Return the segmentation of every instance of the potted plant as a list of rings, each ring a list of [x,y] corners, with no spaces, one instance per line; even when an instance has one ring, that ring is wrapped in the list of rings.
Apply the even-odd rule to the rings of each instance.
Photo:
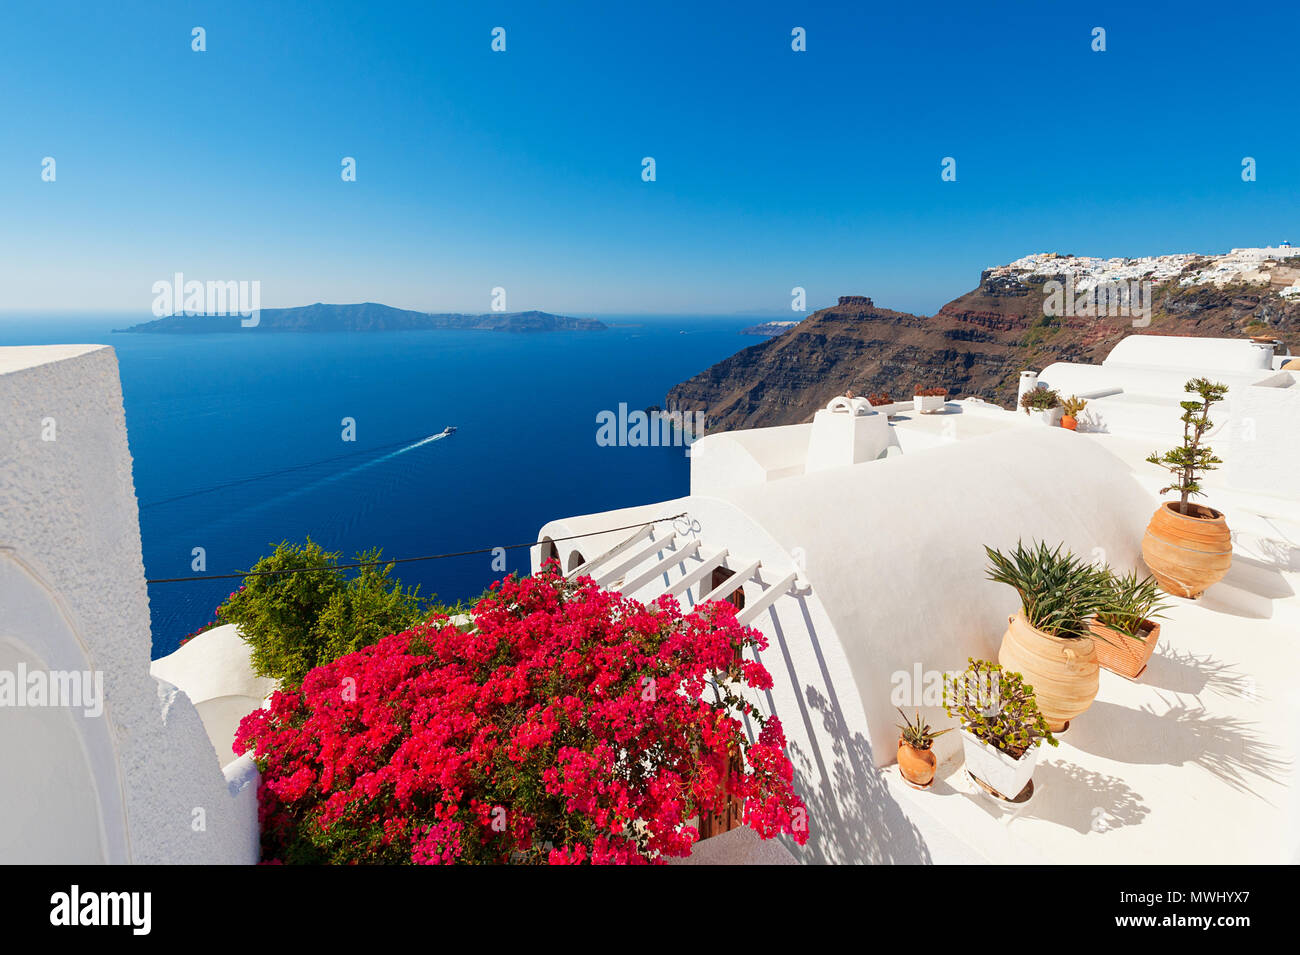
[[[1069,430],[1077,430],[1078,424],[1078,418],[1088,404],[1086,400],[1073,395],[1061,401],[1062,413],[1061,426]]]
[[[897,755],[900,773],[905,781],[915,788],[926,789],[930,787],[934,779],[937,763],[932,747],[935,738],[951,730],[950,728],[934,732],[917,711],[914,720],[909,720],[901,709],[896,707],[905,721],[897,726],[900,730]]]
[[[1168,606],[1163,602],[1157,581],[1150,576],[1140,579],[1135,571],[1122,576],[1107,573],[1105,606],[1089,625],[1096,638],[1096,651],[1099,665],[1129,679],[1136,679],[1146,667],[1160,635],[1160,624],[1155,621]]]
[[[1059,394],[1056,390],[1044,387],[1038,387],[1028,391],[1020,398],[1020,404],[1026,414],[1032,416],[1042,423],[1051,426],[1059,425],[1063,410]]]
[[[997,659],[1004,667],[1021,674],[1036,688],[1038,705],[1053,732],[1066,730],[1069,721],[1087,709],[1097,693],[1099,682],[1097,655],[1090,628],[1091,618],[1106,606],[1105,570],[1078,559],[1058,545],[1053,551],[1042,541],[1027,548],[1020,541],[1008,556],[987,546],[989,579],[1013,587],[1020,596],[1021,611],[1010,616]]]
[[[936,387],[932,388],[926,387],[916,387],[914,391],[914,410],[919,413],[931,413],[942,410],[946,401],[947,389]]]
[[[1196,377],[1186,383],[1185,390],[1198,398],[1181,402],[1184,432],[1182,445],[1162,454],[1152,453],[1146,460],[1169,471],[1174,479],[1159,492],[1179,491],[1180,500],[1163,503],[1156,511],[1148,525],[1142,546],[1143,557],[1162,588],[1175,596],[1196,598],[1228,572],[1232,556],[1231,535],[1222,512],[1209,507],[1192,503],[1189,498],[1202,495],[1200,477],[1204,472],[1215,469],[1222,462],[1202,441],[1212,425],[1209,415],[1211,405],[1224,399],[1228,386]]]
[[[967,670],[960,674],[944,676],[944,711],[959,722],[967,771],[993,796],[1009,800],[1018,798],[1030,784],[1041,741],[1059,745],[1038,706],[1032,687],[1025,684],[1023,676],[989,661],[969,659]]]

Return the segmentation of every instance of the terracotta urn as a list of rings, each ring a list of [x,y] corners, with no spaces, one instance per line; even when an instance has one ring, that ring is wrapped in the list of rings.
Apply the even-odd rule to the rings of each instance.
[[[1077,418],[1071,415],[1063,415],[1061,419],[1061,427],[1073,431],[1077,430],[1078,424]]]
[[[921,750],[912,746],[900,737],[898,745],[897,756],[900,773],[905,781],[917,788],[929,788],[935,776],[937,761],[932,749]]]
[[[1056,637],[1032,627],[1020,612],[1011,616],[999,650],[998,661],[1006,670],[1020,673],[1033,689],[1038,706],[1053,733],[1063,731],[1070,720],[1087,710],[1096,695],[1099,685],[1099,668],[1094,639],[1088,636],[1071,638]]]
[[[1140,632],[1144,639],[1139,639],[1093,620],[1090,629],[1097,635],[1094,641],[1098,662],[1101,667],[1129,679],[1135,679],[1144,671],[1157,643],[1160,633],[1160,624],[1148,620],[1144,621]]]
[[[1210,586],[1222,578],[1231,566],[1232,552],[1231,534],[1222,513],[1212,508],[1194,504],[1187,504],[1188,514],[1181,513],[1179,502],[1166,502],[1157,509],[1147,527],[1142,546],[1143,558],[1162,588],[1173,595],[1186,598],[1198,598]]]

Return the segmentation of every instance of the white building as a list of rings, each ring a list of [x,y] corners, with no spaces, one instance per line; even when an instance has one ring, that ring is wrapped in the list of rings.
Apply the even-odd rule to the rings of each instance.
[[[771,642],[763,657],[777,684],[755,702],[782,718],[813,831],[806,847],[787,847],[801,861],[1295,862],[1296,792],[1300,608],[1300,385],[1271,347],[1236,341],[1133,337],[1122,342],[1101,366],[1053,365],[1029,381],[1090,397],[1084,433],[1070,433],[977,400],[954,401],[928,416],[837,398],[810,424],[715,434],[694,443],[690,494],[683,498],[549,522],[532,553],[644,600],[669,591],[687,605],[730,597]],[[0,862],[238,863],[257,860],[256,769],[229,751],[236,721],[265,695],[236,634],[224,627],[152,664],[138,520],[115,356],[101,345],[0,349],[0,672],[102,678],[103,694],[78,706],[0,705]],[[1039,762],[1034,799],[1012,810],[977,793],[963,772],[955,733],[939,737],[940,779],[930,792],[914,792],[896,777],[894,700],[913,695],[932,725],[948,726],[933,690],[937,674],[995,654],[1016,595],[984,579],[984,548],[1040,537],[1123,568],[1140,566],[1140,541],[1163,475],[1141,459],[1172,439],[1183,381],[1195,374],[1224,380],[1231,390],[1213,441],[1228,465],[1208,480],[1209,498],[1235,530],[1233,570],[1198,602],[1180,601],[1167,618],[1157,654],[1140,683],[1103,673],[1098,700]],[[782,861],[791,855],[736,832],[702,843],[691,861]]]
[[[1036,382],[1091,398],[1082,433],[1066,431],[977,400],[948,402],[941,414],[917,415],[900,405],[874,410],[863,400],[835,399],[812,423],[709,435],[694,443],[689,496],[626,509],[554,520],[542,527],[532,564],[556,556],[566,568],[645,601],[670,592],[687,607],[713,599],[744,600],[739,619],[760,629],[771,643],[762,657],[777,686],[754,701],[781,718],[813,829],[808,845],[789,849],[805,862],[1280,862],[1297,860],[1295,757],[1297,753],[1300,598],[1300,387],[1270,347],[1239,341],[1133,336],[1120,343],[1102,366],[1052,364]],[[964,776],[956,733],[939,737],[940,780],[926,793],[904,786],[895,768],[897,701],[918,706],[935,727],[952,725],[938,704],[938,674],[963,668],[968,657],[995,659],[1008,616],[1019,608],[1013,590],[985,580],[985,548],[1041,538],[1124,570],[1141,567],[1140,545],[1165,473],[1142,459],[1176,439],[1184,381],[1200,374],[1231,385],[1212,442],[1228,464],[1208,480],[1209,499],[1235,532],[1233,569],[1199,601],[1174,601],[1155,657],[1139,683],[1103,671],[1099,698],[1039,761],[1032,800],[1014,808],[992,802]],[[639,532],[598,532],[640,523]]]

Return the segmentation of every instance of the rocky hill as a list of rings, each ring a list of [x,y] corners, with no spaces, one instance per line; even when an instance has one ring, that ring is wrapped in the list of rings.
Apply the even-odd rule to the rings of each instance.
[[[1231,337],[1269,335],[1300,352],[1300,259],[1281,249],[1236,250],[1222,256],[1163,256],[1144,259],[1094,259],[1044,254],[984,271],[979,286],[928,317],[881,308],[864,296],[843,296],[835,306],[814,313],[788,332],[743,350],[671,389],[665,402],[670,411],[704,411],[708,431],[806,422],[833,394],[889,392],[896,400],[911,397],[913,386],[946,387],[955,397],[976,396],[1010,407],[1014,404],[1020,370],[1039,370],[1056,360],[1100,362],[1120,339],[1131,333]],[[1113,302],[1116,286],[1125,291],[1127,302]],[[1100,299],[1097,307],[1088,308],[1088,298]]]
[[[377,303],[337,304],[317,303],[309,306],[261,309],[257,326],[242,329],[240,315],[171,315],[121,330],[128,332],[161,333],[193,333],[243,331],[310,332],[373,332],[403,330],[450,329],[516,332],[542,332],[568,330],[604,330],[607,326],[599,320],[567,317],[539,311],[485,313],[481,314],[430,313],[401,309]]]

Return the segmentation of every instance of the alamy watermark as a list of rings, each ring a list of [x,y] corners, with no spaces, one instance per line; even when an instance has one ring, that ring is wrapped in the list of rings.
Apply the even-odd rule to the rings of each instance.
[[[1130,317],[1134,328],[1144,328],[1150,325],[1152,310],[1152,282],[1136,280],[1113,280],[1101,281],[1086,289],[1076,289],[1073,276],[1067,276],[1064,283],[1054,279],[1044,283],[1043,314],[1052,317]]]
[[[104,712],[103,671],[48,671],[37,669],[29,670],[24,662],[19,662],[15,671],[0,670],[0,707],[25,708],[81,708],[86,717],[97,718]]]
[[[890,704],[900,708],[930,707],[968,705],[989,715],[996,713],[1000,708],[1000,684],[989,674],[958,670],[942,670],[926,669],[918,660],[911,670],[896,670],[891,675]]]
[[[50,898],[51,909],[49,917],[50,924],[55,927],[106,926],[129,927],[134,935],[149,935],[151,930],[151,891],[83,891],[79,885],[73,883],[68,891],[53,893]]]
[[[691,443],[704,434],[706,421],[704,412],[663,411],[657,407],[629,412],[627,403],[619,403],[617,411],[603,410],[596,414],[596,444],[602,447],[685,447],[688,455]]]
[[[158,318],[176,315],[191,316],[212,316],[241,315],[241,326],[247,328],[256,327],[260,321],[260,280],[201,281],[184,279],[183,273],[176,272],[171,280],[161,280],[152,284],[153,295],[152,312]]]

